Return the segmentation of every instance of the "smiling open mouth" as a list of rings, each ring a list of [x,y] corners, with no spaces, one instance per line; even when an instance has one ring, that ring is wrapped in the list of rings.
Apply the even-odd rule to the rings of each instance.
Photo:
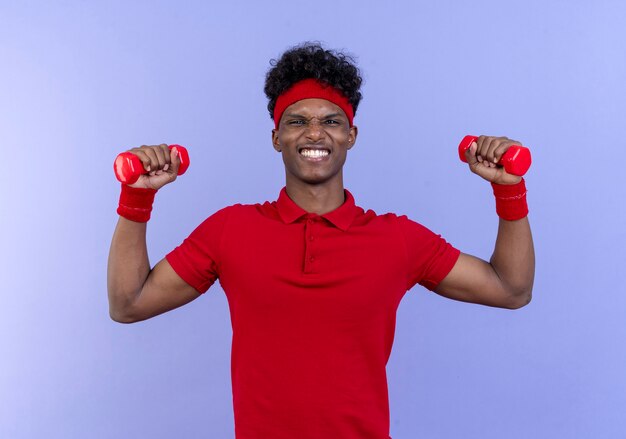
[[[298,152],[302,155],[309,158],[319,158],[327,156],[330,154],[330,151],[325,149],[321,149],[303,148]]]

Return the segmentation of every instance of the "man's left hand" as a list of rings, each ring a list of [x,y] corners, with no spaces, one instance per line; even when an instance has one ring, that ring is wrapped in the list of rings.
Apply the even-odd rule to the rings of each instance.
[[[507,173],[504,168],[499,164],[500,160],[506,151],[513,145],[522,145],[518,141],[503,137],[479,136],[477,140],[466,150],[465,155],[467,161],[472,172],[480,176],[486,180],[496,184],[509,185],[516,184],[521,181],[521,177]]]

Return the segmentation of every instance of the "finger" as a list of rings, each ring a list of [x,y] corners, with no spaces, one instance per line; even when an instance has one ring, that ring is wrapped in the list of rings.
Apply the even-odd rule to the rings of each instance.
[[[170,156],[169,151],[170,153],[168,146],[165,144],[161,144],[154,147],[155,154],[156,154],[159,161],[159,168],[154,175],[160,175],[166,172],[169,165]]]
[[[477,154],[480,155],[483,160],[486,161],[489,159],[487,158],[489,150],[491,143],[494,139],[494,137],[490,136],[480,136],[479,140],[482,140],[482,142],[479,142],[479,148]]]
[[[165,159],[166,154],[162,148],[163,144],[161,145],[156,145],[151,148],[154,153],[158,162],[158,165],[157,170],[162,170],[166,163],[166,157]]]
[[[507,139],[507,140],[501,143],[495,148],[493,152],[494,160],[495,163],[499,163],[502,157],[510,147],[514,145],[519,144],[520,143],[510,139]]]
[[[163,144],[159,145],[163,153],[163,157],[165,161],[165,163],[163,167],[163,171],[167,171],[167,170],[171,165],[171,151],[168,145],[166,144]]]
[[[510,144],[510,140],[506,137],[498,137],[490,144],[490,148],[488,153],[489,161],[493,163],[494,165],[498,163],[498,158],[496,155],[496,151],[500,150],[504,147],[505,149]]]
[[[170,172],[174,174],[174,175],[178,175],[178,171],[181,164],[181,162],[178,149],[175,147],[170,150],[170,159],[171,167],[170,167],[168,172]]]
[[[485,159],[485,156],[491,137],[482,135],[478,137],[477,142],[477,150],[476,154],[477,154],[478,161],[482,163]]]
[[[153,147],[148,145],[142,145],[137,154],[142,154],[147,158],[148,162],[148,166],[143,167],[148,171],[154,173],[159,169],[159,160],[154,151]]]
[[[502,140],[503,139],[496,137],[492,137],[488,145],[484,154],[484,158],[491,164],[495,164],[494,162],[495,158],[493,154],[493,151],[501,144]]]
[[[147,154],[145,149],[142,149],[147,145],[143,145],[138,148],[134,148],[128,151],[129,152],[137,156],[140,160],[142,164],[145,171],[150,172],[154,167],[151,159],[149,155]]]

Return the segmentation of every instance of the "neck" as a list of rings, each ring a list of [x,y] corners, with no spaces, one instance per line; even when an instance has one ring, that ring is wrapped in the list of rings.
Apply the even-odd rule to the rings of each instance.
[[[312,185],[301,182],[291,181],[287,178],[286,191],[291,200],[300,207],[307,212],[322,215],[335,210],[343,204],[345,200],[345,194],[342,180],[338,180],[332,184],[326,184]]]

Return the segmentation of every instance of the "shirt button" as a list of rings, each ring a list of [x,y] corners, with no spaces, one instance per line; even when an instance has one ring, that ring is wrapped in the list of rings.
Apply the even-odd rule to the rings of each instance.
[[[315,258],[316,257],[312,256],[309,258],[310,262],[314,262],[315,260]]]
[[[314,222],[313,219],[310,218],[306,221],[310,224],[312,224]]]
[[[310,241],[313,241],[314,239],[313,235],[312,237],[311,235],[309,238]]]

